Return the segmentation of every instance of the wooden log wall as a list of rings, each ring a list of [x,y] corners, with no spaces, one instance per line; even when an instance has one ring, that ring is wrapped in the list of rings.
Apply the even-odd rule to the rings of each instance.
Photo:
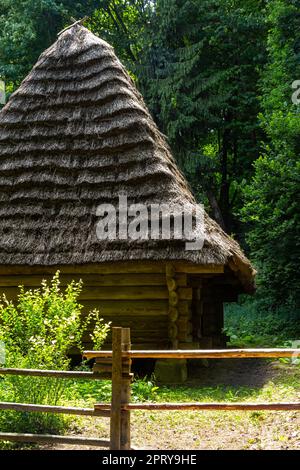
[[[131,331],[131,338],[133,349],[174,348],[190,349],[194,347],[192,343],[198,340],[195,334],[195,320],[200,316],[199,303],[196,312],[193,297],[200,295],[201,275],[216,276],[223,272],[223,266],[195,266],[182,263],[130,263],[124,262],[101,265],[49,267],[0,267],[0,293],[4,291],[8,299],[15,299],[19,291],[18,286],[22,284],[29,288],[36,288],[40,287],[42,279],[51,279],[56,271],[61,270],[60,279],[62,289],[73,280],[83,279],[83,290],[79,299],[83,307],[83,315],[96,308],[100,311],[101,316],[105,322],[111,321],[112,326],[130,327]],[[88,350],[91,346],[89,332],[87,331],[83,339]],[[195,286],[189,281],[194,275],[198,276]],[[108,345],[111,341],[110,334],[106,341]],[[195,347],[199,347],[199,343],[195,343]]]

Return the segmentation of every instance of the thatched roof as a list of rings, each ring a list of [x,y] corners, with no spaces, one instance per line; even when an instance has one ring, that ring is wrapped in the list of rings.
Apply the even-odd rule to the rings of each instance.
[[[96,235],[96,207],[103,202],[116,203],[119,195],[126,192],[131,202],[155,203],[195,202],[186,182],[176,165],[165,139],[155,125],[140,94],[126,71],[115,55],[113,48],[79,24],[61,34],[56,42],[41,55],[37,63],[0,113],[0,265],[39,265],[80,264],[127,260],[184,260],[199,264],[234,264],[244,285],[250,288],[253,284],[253,270],[236,242],[226,235],[216,223],[206,216],[206,237],[204,248],[199,251],[186,251],[182,241],[98,241]]]

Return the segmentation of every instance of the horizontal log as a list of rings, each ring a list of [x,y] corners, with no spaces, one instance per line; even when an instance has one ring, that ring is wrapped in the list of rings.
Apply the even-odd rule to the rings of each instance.
[[[199,342],[194,341],[191,343],[190,341],[189,343],[183,342],[179,342],[178,349],[189,350],[192,348],[195,349],[199,349],[200,345],[199,346]]]
[[[158,339],[163,338],[164,335],[167,330],[168,326],[166,323],[163,328],[157,329],[146,328],[142,329],[136,329],[132,328],[131,331],[131,336],[133,339],[140,338],[144,338],[145,341],[152,338],[152,343],[154,339]],[[82,337],[83,341],[91,340],[90,337],[92,331],[88,329],[88,331],[84,333]],[[111,332],[110,330],[107,337],[106,342],[109,342],[111,337]],[[114,325],[118,327],[120,326],[124,327],[124,325],[118,322]]]
[[[148,336],[146,331],[144,334],[136,335],[132,336],[132,341],[134,344],[141,343],[147,344],[151,343],[157,345],[154,347],[158,348],[160,344],[164,344],[166,342],[166,338],[168,329],[167,328],[159,334]],[[90,343],[92,344],[89,336],[85,335],[83,339],[84,344]],[[111,335],[109,335],[106,340],[106,344],[108,348],[110,347],[111,343]],[[148,346],[147,349],[149,349]]]
[[[144,300],[169,299],[169,293],[166,285],[164,286],[115,286],[91,287],[85,287],[80,294],[79,301],[84,300],[97,300],[95,299],[104,300],[129,300],[127,299],[136,300]],[[19,289],[15,287],[5,287],[5,293],[8,299],[15,299],[19,293]]]
[[[160,262],[143,261],[131,261],[77,265],[64,265],[44,266],[4,265],[0,265],[0,274],[7,275],[42,274],[41,275],[49,274],[52,275],[58,270],[60,270],[62,274],[80,274],[84,273],[88,274],[139,273],[153,273],[166,274],[166,263]],[[211,273],[216,274],[224,272],[224,265],[197,265],[180,261],[172,263],[176,272],[176,273],[197,274],[204,274]]]
[[[162,358],[184,359],[211,358],[222,358],[226,359],[231,358],[287,358],[300,356],[300,349],[282,348],[271,349],[271,348],[263,349],[237,349],[197,350],[151,350],[153,351],[145,350],[131,350],[127,352],[123,352],[123,357],[138,358],[151,358],[155,359]],[[84,351],[84,357],[88,358],[105,357],[112,357],[112,351]]]
[[[85,437],[63,436],[44,434],[36,434],[14,433],[6,433],[0,432],[0,440],[18,442],[41,443],[57,443],[77,445],[83,445],[101,447],[110,447],[110,441],[105,439],[91,438]]]
[[[74,280],[78,282],[81,278],[84,287],[113,286],[166,286],[166,279],[163,274],[153,273],[143,274],[145,273],[135,274],[128,273],[126,274],[109,274],[105,275],[99,274],[83,274],[82,275],[78,274],[70,275],[60,275],[60,284],[63,287],[69,284]],[[20,285],[24,285],[27,287],[39,287],[43,279],[51,280],[52,276],[48,274],[46,275],[25,275],[7,276],[0,275],[0,287],[15,287]],[[175,283],[176,282],[178,286],[186,286],[186,274],[177,274]]]
[[[112,363],[108,364],[109,363],[95,363],[93,366],[93,372],[101,373],[103,372],[107,372],[111,373],[112,369]]]
[[[100,364],[110,364],[111,366],[112,362],[112,358],[98,358],[95,360],[95,364],[99,363]],[[131,359],[126,359],[126,361],[128,361]],[[125,362],[125,359],[124,360]]]
[[[11,410],[23,412],[42,412],[60,414],[80,415],[89,416],[93,416],[110,417],[110,411],[100,410],[96,414],[94,408],[86,408],[66,407],[45,405],[31,404],[24,404],[9,402],[0,402],[0,410]]]
[[[181,262],[174,263],[174,265],[177,273],[178,272],[190,274],[205,274],[209,273],[216,274],[220,274],[224,273],[224,266],[222,265],[215,265],[211,264],[205,265],[196,265],[182,262]]]
[[[300,410],[300,403],[285,402],[283,403],[248,403],[244,402],[238,403],[211,403],[206,403],[139,403],[124,405],[123,410],[134,410],[163,411],[178,410],[178,411],[199,410],[238,411],[253,411],[258,410],[273,411],[296,411]],[[97,409],[101,410],[101,408],[97,408],[95,404],[95,410]]]
[[[99,379],[96,374],[92,372],[74,371],[63,371],[51,370],[29,369],[7,368],[0,368],[0,375],[10,375],[31,376],[50,377],[54,378],[77,379]]]
[[[124,316],[136,316],[136,315],[148,317],[150,316],[167,315],[169,306],[167,300],[131,300],[133,301],[111,300],[80,300],[80,302],[84,308],[84,312],[95,309],[99,309],[101,316],[117,316],[115,317]],[[183,306],[183,311],[187,308]]]
[[[14,274],[41,274],[43,275],[48,274],[53,275],[58,269],[63,274],[80,274],[84,273],[89,274],[110,274],[117,273],[121,274],[132,273],[156,273],[165,274],[165,263],[160,262],[142,261],[123,261],[119,262],[87,264],[83,265],[63,265],[43,266],[1,265],[0,268],[0,272],[5,275]]]
[[[168,349],[170,345],[170,343],[167,337],[164,338],[164,339],[158,342],[157,339],[154,343],[153,341],[148,343],[144,342],[145,343],[139,342],[141,343],[137,342],[137,341],[132,344],[132,350],[141,350],[139,349],[151,350],[156,347],[157,347],[157,343],[159,344],[161,349]]]
[[[134,274],[129,273],[125,274],[109,274],[105,275],[97,274],[83,274],[82,275],[78,274],[70,275],[60,275],[60,284],[62,288],[68,285],[74,280],[78,282],[81,278],[84,287],[117,286],[166,286],[166,279],[164,275],[156,273],[142,274],[144,273]],[[53,277],[50,275],[25,275],[7,276],[0,275],[0,287],[16,287],[24,284],[27,287],[40,287],[43,279],[50,281]],[[176,274],[176,284],[182,287],[186,286],[187,278],[187,274]]]

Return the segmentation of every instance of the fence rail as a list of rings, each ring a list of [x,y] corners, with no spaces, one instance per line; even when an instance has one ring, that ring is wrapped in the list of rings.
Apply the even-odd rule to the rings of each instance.
[[[230,349],[208,350],[132,350],[124,351],[122,355],[123,358],[144,358],[159,359],[163,358],[184,359],[198,359],[221,358],[290,358],[300,354],[300,349],[282,348],[272,349]],[[113,353],[112,351],[84,351],[84,357],[91,359],[112,357]]]
[[[32,376],[36,376],[57,378],[74,379],[97,379],[102,378],[97,373],[81,371],[64,371],[52,370],[30,369],[6,368],[0,368],[0,375],[9,375]]]
[[[93,408],[83,408],[4,402],[0,402],[0,410],[12,410],[16,411],[58,413],[110,418],[110,440],[88,437],[62,436],[44,434],[0,433],[0,440],[23,442],[50,443],[58,443],[105,447],[116,450],[131,450],[130,416],[131,411],[137,410],[154,411],[181,411],[186,410],[203,411],[207,410],[224,411],[252,411],[256,410],[293,411],[300,411],[300,403],[283,402],[279,403],[255,403],[245,402],[215,403],[211,402],[205,403],[130,403],[131,383],[133,375],[131,371],[131,360],[137,358],[165,359],[169,358],[178,359],[195,359],[262,358],[291,358],[300,355],[300,349],[240,349],[218,350],[155,350],[151,351],[131,350],[130,337],[130,329],[114,327],[112,333],[112,351],[84,351],[84,357],[95,360],[93,372],[0,368],[0,375],[14,375],[48,377],[63,379],[95,379],[100,380],[109,376],[112,380],[112,396],[111,403],[103,403],[95,404]]]
[[[2,440],[19,442],[38,443],[52,443],[57,444],[57,443],[77,445],[82,445],[102,447],[110,447],[110,442],[109,440],[93,438],[84,437],[64,436],[53,435],[45,434],[36,434],[14,433],[0,433],[0,439]]]
[[[86,408],[70,407],[54,406],[50,405],[28,404],[8,402],[0,402],[0,410],[11,410],[25,412],[42,412],[59,414],[82,415],[89,416],[93,416],[110,417],[110,410],[105,409],[101,409],[97,410],[94,408]]]

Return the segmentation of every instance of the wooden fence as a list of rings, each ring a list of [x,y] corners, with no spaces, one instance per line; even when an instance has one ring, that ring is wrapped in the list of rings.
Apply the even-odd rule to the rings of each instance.
[[[0,375],[18,375],[48,377],[101,380],[108,377],[112,379],[112,396],[111,403],[94,404],[94,408],[63,407],[33,404],[25,404],[6,402],[0,402],[0,410],[12,410],[16,411],[58,413],[110,418],[110,439],[101,439],[94,437],[61,436],[44,434],[0,433],[0,440],[24,442],[74,444],[109,448],[113,450],[128,450],[132,449],[130,437],[130,414],[132,410],[168,411],[173,410],[223,410],[227,411],[236,410],[290,410],[300,410],[300,403],[281,402],[277,403],[252,403],[246,402],[222,403],[218,402],[198,403],[130,403],[131,383],[133,376],[131,372],[131,361],[135,358],[163,358],[192,359],[215,358],[290,358],[300,354],[298,349],[239,349],[217,350],[165,350],[147,351],[131,350],[130,335],[130,328],[114,327],[112,333],[112,351],[85,351],[84,356],[89,359],[96,359],[92,372],[21,369],[14,369],[0,368]]]

